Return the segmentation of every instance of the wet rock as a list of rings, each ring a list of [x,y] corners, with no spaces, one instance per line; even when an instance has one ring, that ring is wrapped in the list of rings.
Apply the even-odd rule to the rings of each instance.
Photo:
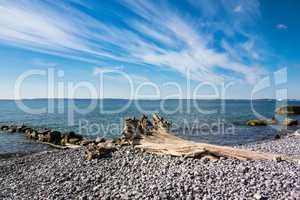
[[[60,144],[61,138],[61,133],[58,131],[50,131],[52,132],[48,132],[46,137],[48,138],[46,139],[48,143],[59,144]]]
[[[17,128],[14,126],[10,126],[12,127],[8,127],[10,128],[6,131],[9,133],[16,133],[17,132]]]
[[[0,129],[3,131],[7,131],[9,128],[10,127],[6,125],[2,125]]]
[[[38,135],[37,131],[33,130],[32,131],[27,134],[26,133],[27,138],[32,139],[38,139]]]
[[[275,112],[280,115],[291,114],[299,115],[300,113],[300,106],[285,106],[281,107],[277,109],[276,110]]]
[[[267,122],[269,125],[274,125],[278,124],[278,120],[274,117],[272,117],[272,119]]]
[[[105,138],[101,137],[97,137],[95,141],[97,143],[103,143],[107,140]]]
[[[40,134],[45,135],[49,133],[50,131],[51,133],[51,129],[42,129],[37,131],[39,135]]]
[[[18,126],[17,127],[17,132],[22,133],[24,133],[27,127],[28,126],[22,125]]]
[[[287,118],[283,121],[283,125],[286,126],[293,126],[298,125],[298,121],[294,119],[288,118]]]
[[[77,134],[74,132],[69,132],[64,134],[63,133],[61,141],[61,145],[64,145],[68,143],[73,144],[80,144],[80,141],[84,138],[81,135]]]
[[[247,123],[248,126],[267,126],[268,124],[268,122],[264,120],[259,119],[255,119],[253,120],[249,120]]]
[[[33,130],[34,129],[28,127],[23,130],[26,135],[30,134]]]

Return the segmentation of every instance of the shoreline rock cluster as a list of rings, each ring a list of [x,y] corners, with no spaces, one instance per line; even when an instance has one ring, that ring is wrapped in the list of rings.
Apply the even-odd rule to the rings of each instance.
[[[71,132],[61,133],[61,132],[45,128],[41,129],[36,129],[23,125],[1,125],[0,130],[9,133],[18,133],[25,134],[25,136],[29,139],[35,140],[55,145],[64,146],[67,144],[70,144],[79,145],[83,138],[82,136],[73,132]]]
[[[56,148],[62,149],[67,148],[71,145],[75,145],[75,147],[85,147],[85,158],[88,160],[105,157],[113,151],[116,150],[115,143],[113,140],[108,140],[104,138],[96,138],[96,140],[89,140],[84,138],[80,135],[73,132],[68,132],[64,133],[46,128],[40,129],[36,129],[23,125],[17,126],[19,125],[2,125],[0,128],[1,131],[9,133],[17,133],[24,134],[28,139],[38,141],[46,144]]]
[[[39,141],[58,148],[62,148],[68,145],[76,145],[81,146],[85,148],[85,158],[88,160],[99,158],[107,157],[113,152],[117,150],[119,146],[137,145],[139,140],[144,135],[151,135],[153,131],[159,128],[163,128],[167,130],[171,127],[171,123],[168,122],[155,113],[153,116],[153,122],[149,121],[146,115],[144,115],[139,119],[134,117],[132,118],[127,118],[125,121],[125,126],[123,131],[120,137],[114,140],[103,138],[99,138],[99,137],[94,140],[89,140],[74,132],[70,132],[64,133],[46,128],[40,129],[36,129],[23,125],[4,125],[0,126],[0,130],[9,133],[18,133],[25,134],[26,138],[33,140]]]
[[[300,106],[290,105],[289,106],[285,106],[277,108],[275,111],[277,114],[282,115],[299,115],[300,113]]]
[[[84,146],[86,146],[85,153],[85,159],[90,160],[98,158],[102,158],[108,156],[119,148],[117,147],[133,145],[131,146],[139,145],[139,141],[144,137],[142,136],[148,136],[153,134],[155,130],[160,129],[169,130],[171,126],[171,123],[165,120],[157,114],[154,114],[151,122],[145,114],[140,118],[127,118],[125,121],[125,125],[120,137],[115,140],[107,140],[104,138],[99,138],[94,141],[88,141],[84,142]]]
[[[279,115],[287,115],[287,117],[283,120],[282,125],[286,127],[291,126],[296,126],[299,124],[297,120],[295,119],[290,118],[291,115],[300,115],[300,106],[282,106],[284,107],[279,107],[279,108],[275,110],[275,113]],[[276,125],[278,124],[278,120],[274,117],[273,116],[271,120],[261,119],[253,119],[246,122],[247,125],[250,126],[263,126],[272,125]]]

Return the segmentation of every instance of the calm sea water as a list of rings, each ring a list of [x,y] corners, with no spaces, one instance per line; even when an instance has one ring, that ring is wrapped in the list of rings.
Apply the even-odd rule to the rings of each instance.
[[[273,100],[228,100],[224,101],[218,100],[142,100],[134,101],[117,99],[95,100],[55,100],[40,99],[36,100],[26,100],[22,101],[23,105],[34,110],[46,108],[48,112],[34,113],[26,111],[18,105],[19,102],[8,100],[0,100],[0,124],[23,124],[37,128],[47,127],[64,132],[67,131],[75,131],[89,138],[94,138],[98,136],[113,137],[117,137],[122,131],[124,118],[134,116],[138,117],[144,113],[158,113],[173,123],[172,132],[180,137],[195,141],[206,142],[216,144],[227,145],[244,144],[274,137],[281,126],[253,127],[249,127],[245,125],[247,120],[256,118],[260,115],[269,118],[274,117],[274,110],[284,103]],[[45,146],[33,141],[26,140],[24,136],[20,134],[12,134],[0,133],[0,154],[36,152],[49,148]],[[288,104],[295,105],[300,105],[300,101],[289,101]],[[275,116],[280,120],[282,120],[282,116]]]

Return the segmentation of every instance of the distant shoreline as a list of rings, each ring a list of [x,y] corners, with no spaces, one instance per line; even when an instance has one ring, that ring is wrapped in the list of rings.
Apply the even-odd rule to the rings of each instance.
[[[23,99],[0,99],[0,101],[14,101],[33,100],[121,100],[134,101],[138,101],[142,100],[143,101],[152,101],[171,100],[191,100],[210,101],[223,101],[221,100],[230,101],[300,101],[300,99],[285,99],[283,100],[263,98],[259,99],[260,98],[256,99],[188,99],[184,98],[180,99],[171,99],[173,98],[167,99],[136,99],[118,98],[25,98]]]

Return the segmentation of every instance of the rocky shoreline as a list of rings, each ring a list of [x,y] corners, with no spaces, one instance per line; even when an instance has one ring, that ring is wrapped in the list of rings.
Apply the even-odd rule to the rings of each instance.
[[[156,114],[151,122],[145,115],[139,119],[133,118],[127,119],[121,136],[115,140],[108,140],[104,138],[98,138],[94,140],[87,140],[74,133],[61,133],[47,129],[37,130],[24,126],[1,126],[4,131],[24,133],[28,138],[47,143],[58,148],[36,154],[0,160],[0,199],[203,199],[251,199],[255,200],[266,199],[300,199],[300,133],[282,135],[276,139],[239,146],[233,148],[202,144],[204,148],[199,151],[188,153],[178,154],[174,152],[159,155],[155,152],[146,150],[154,143],[148,141],[159,139],[157,151],[165,152],[163,142],[168,138],[171,145],[176,141],[183,145],[183,149],[197,145],[168,134],[167,131],[171,124]],[[286,156],[290,159],[269,159],[269,157],[257,157],[253,154],[281,154],[280,158]],[[142,143],[146,148],[135,148]],[[77,148],[67,148],[70,143]]]
[[[289,161],[278,162],[274,161],[241,161],[233,159],[223,159],[212,161],[205,159],[195,159],[154,155],[137,150],[130,146],[120,146],[117,151],[112,152],[110,156],[101,159],[85,160],[84,148],[63,150],[54,150],[17,158],[12,158],[0,161],[0,199],[7,199],[135,199],[168,199],[172,198],[183,199],[300,199],[300,163]],[[290,137],[241,146],[245,148],[266,152],[280,153],[300,157],[300,137],[296,135]]]

